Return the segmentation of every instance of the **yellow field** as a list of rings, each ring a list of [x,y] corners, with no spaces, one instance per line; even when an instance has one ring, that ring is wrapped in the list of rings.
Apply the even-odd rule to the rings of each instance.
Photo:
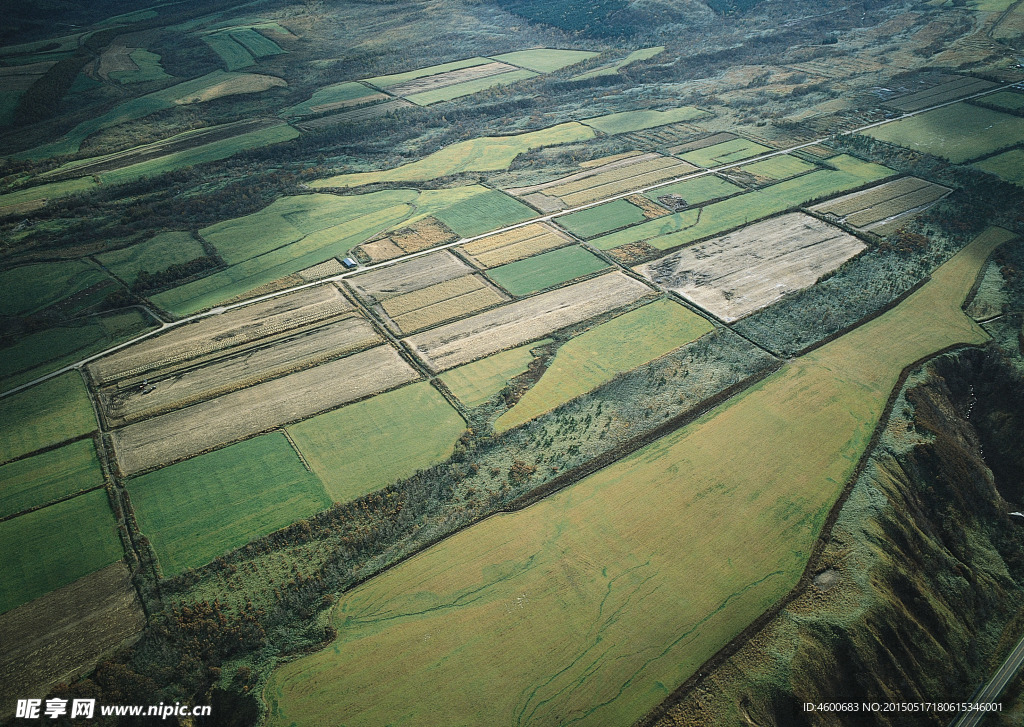
[[[988,255],[1011,234],[993,227],[935,272],[930,282],[894,309],[812,353],[791,362],[759,384],[686,427],[525,510],[487,520],[448,539],[348,593],[335,609],[339,638],[328,649],[286,664],[273,674],[266,690],[271,725],[322,724],[325,715],[343,715],[346,726],[389,724],[595,725],[628,724],[638,719],[796,583],[830,509],[863,452],[903,367],[948,345],[985,342],[986,333],[962,313],[960,306]]]

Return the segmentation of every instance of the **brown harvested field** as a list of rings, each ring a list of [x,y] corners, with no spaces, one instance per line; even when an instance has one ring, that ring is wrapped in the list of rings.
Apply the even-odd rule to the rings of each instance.
[[[415,332],[436,324],[476,312],[508,300],[508,297],[489,284],[480,275],[468,275],[421,289],[417,291],[389,299],[380,306],[386,316],[386,321],[394,331],[403,335]]]
[[[696,140],[684,143],[671,147],[668,151],[673,154],[680,154],[705,148],[738,138],[735,134],[728,132],[721,132],[702,137]]]
[[[384,345],[374,348],[143,421],[113,432],[111,438],[122,473],[128,475],[195,455],[219,446],[307,418],[349,402],[389,389],[418,378],[418,374],[393,347]]]
[[[490,63],[454,70],[413,80],[393,86],[388,87],[387,91],[396,96],[406,96],[449,86],[455,84],[487,77],[511,71],[516,71],[519,67],[496,61]]]
[[[475,271],[448,251],[440,251],[407,260],[392,265],[350,277],[345,279],[345,283],[361,296],[375,303],[405,294],[475,272]]]
[[[628,201],[641,209],[647,219],[655,219],[672,213],[665,208],[648,199],[642,195],[632,195],[625,198]]]
[[[993,87],[996,83],[966,76],[944,76],[942,82],[925,90],[891,99],[885,104],[905,112],[915,111],[977,93]]]
[[[0,660],[0,719],[13,716],[17,698],[40,698],[55,684],[68,682],[92,669],[101,658],[141,632],[145,619],[124,563],[119,561],[0,616],[0,643],[4,644]]]
[[[396,99],[387,102],[368,105],[307,121],[294,125],[303,130],[312,130],[324,128],[343,123],[357,123],[378,118],[402,108],[418,108],[415,104],[404,99]]]
[[[90,377],[100,385],[116,380],[195,361],[212,353],[232,348],[324,321],[352,310],[353,306],[335,286],[323,285],[302,290],[177,327],[89,364],[87,368]]]
[[[676,123],[649,129],[632,132],[622,136],[623,140],[645,149],[660,148],[667,148],[693,138],[698,132],[697,128],[685,123]]]
[[[919,211],[951,192],[949,188],[914,177],[904,177],[872,188],[837,198],[810,208],[814,211],[826,215],[830,215],[855,228],[870,230],[890,221],[895,217]]]
[[[337,259],[333,258],[326,261],[302,270],[297,273],[304,281],[312,281],[334,276],[342,273],[346,270]]]
[[[563,233],[543,223],[534,223],[499,234],[490,236],[461,246],[459,250],[473,262],[483,268],[489,268],[520,260],[538,253],[554,249],[572,243],[572,239]]]
[[[364,252],[369,258],[371,263],[381,262],[400,257],[406,253],[391,241],[389,237],[384,239],[365,243],[354,249]]]
[[[288,85],[286,81],[278,77],[260,74],[244,73],[233,77],[195,93],[189,93],[174,100],[175,104],[181,105],[205,102],[228,96],[235,95],[261,92],[274,87],[283,87]]]
[[[342,320],[264,345],[248,347],[242,352],[205,365],[176,372],[163,378],[148,380],[153,389],[143,394],[139,378],[120,381],[118,385],[101,389],[99,397],[110,426],[118,426],[196,403],[297,370],[307,368],[382,343],[382,338],[365,318],[353,313]]]
[[[388,240],[402,252],[409,253],[422,251],[444,243],[455,241],[459,237],[440,221],[433,217],[427,217],[406,227],[388,233],[381,241]]]
[[[737,231],[696,244],[636,268],[639,272],[658,284],[678,293],[726,322],[734,321],[774,302],[787,294],[814,284],[822,275],[833,270],[866,247],[860,240],[828,224],[802,213],[792,213],[744,227]]]
[[[137,64],[131,59],[130,53],[138,49],[126,45],[123,39],[119,37],[114,40],[101,55],[96,66],[96,75],[106,81],[111,81],[109,74],[113,72],[138,70]]]
[[[432,371],[439,372],[545,336],[556,330],[601,314],[635,301],[653,291],[642,283],[620,272],[613,272],[601,276],[535,296],[409,337],[403,340]]]

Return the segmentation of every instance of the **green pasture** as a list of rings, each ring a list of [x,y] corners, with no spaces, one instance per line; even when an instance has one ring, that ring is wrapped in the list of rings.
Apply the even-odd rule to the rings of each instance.
[[[184,263],[202,257],[206,254],[201,244],[189,231],[170,231],[157,234],[148,240],[124,248],[97,255],[96,259],[105,267],[121,279],[129,283],[133,282],[142,270],[154,273],[167,269],[171,265]]]
[[[33,186],[0,195],[0,208],[50,199],[54,199],[94,190],[97,186],[91,177],[75,179]]]
[[[944,158],[955,163],[960,163],[1024,141],[1024,118],[965,103],[958,103],[870,129],[863,133],[874,138]]]
[[[657,188],[644,194],[648,199],[657,202],[659,197],[671,194],[679,195],[690,205],[698,205],[713,200],[731,196],[744,191],[745,189],[711,174],[707,174],[700,177]]]
[[[92,404],[81,376],[77,371],[72,371],[27,389],[0,399],[0,420],[4,425],[4,435],[0,442],[0,463],[31,452],[92,432],[98,427]]]
[[[500,61],[536,72],[549,73],[584,61],[599,55],[597,52],[589,51],[549,49],[542,48],[514,52],[493,56],[493,60]]]
[[[511,379],[525,372],[534,357],[530,350],[549,343],[551,339],[539,341],[498,353],[476,361],[446,371],[438,377],[443,381],[464,406],[471,408],[479,406],[501,391]]]
[[[451,71],[490,63],[492,59],[481,57],[473,58],[425,67],[404,72],[379,76],[367,79],[364,81],[380,89],[384,89],[410,81]]]
[[[508,195],[496,190],[488,190],[480,194],[465,200],[457,202],[435,213],[435,217],[442,222],[461,237],[470,237],[528,220],[538,215],[536,211]]]
[[[408,101],[421,106],[425,106],[444,101],[448,101],[501,85],[506,85],[537,76],[536,72],[521,69],[467,81],[424,92],[412,94],[405,97]]]
[[[825,164],[836,168],[819,170],[757,190],[753,190],[697,209],[693,208],[659,218],[594,239],[589,243],[600,249],[608,249],[643,240],[657,249],[667,249],[726,231],[783,211],[894,175],[893,171],[883,166],[862,161],[847,154],[828,159]]]
[[[655,46],[653,47],[643,48],[632,52],[624,58],[610,65],[599,68],[574,76],[571,80],[575,81],[604,76],[613,75],[617,73],[622,69],[637,61],[647,60],[660,54],[665,50],[665,46]]]
[[[344,82],[327,86],[318,90],[306,101],[291,107],[281,112],[281,116],[301,116],[316,113],[316,107],[347,102],[353,102],[363,98],[375,96],[378,92],[358,82]]]
[[[987,158],[972,165],[977,168],[996,175],[1004,180],[1020,186],[1024,186],[1024,149],[1013,149],[991,157]]]
[[[679,155],[681,159],[701,167],[709,168],[732,163],[773,151],[771,148],[743,138],[738,138]]]
[[[228,71],[234,71],[252,66],[256,63],[253,55],[242,45],[233,38],[231,34],[223,32],[203,36],[203,41],[220,57]]]
[[[612,135],[651,128],[674,123],[694,120],[708,115],[708,113],[698,108],[685,106],[662,111],[641,110],[616,113],[582,120],[583,123],[605,134]]]
[[[39,263],[12,268],[0,273],[0,315],[12,316],[32,313],[52,305],[94,286],[111,280],[108,275],[94,265],[82,260]]]
[[[528,258],[489,269],[485,274],[514,296],[524,296],[606,268],[608,264],[587,250],[577,245],[572,245],[536,255]]]
[[[159,55],[143,49],[136,49],[130,53],[130,58],[136,65],[138,69],[121,71],[114,71],[110,73],[110,78],[122,84],[156,81],[172,78],[164,70],[161,64]]]
[[[285,52],[277,43],[261,34],[252,28],[241,28],[230,30],[230,37],[244,47],[254,58],[259,59],[281,54]]]
[[[0,613],[8,611],[120,560],[123,556],[123,550],[105,489],[98,489],[0,523],[0,549],[5,555],[0,561]]]
[[[447,459],[454,450],[454,445],[465,429],[465,422],[440,393],[426,382],[418,382],[311,418],[289,427],[288,431],[306,460],[323,482],[329,496],[336,502],[349,501],[411,475],[416,471]]]
[[[991,106],[995,106],[1010,111],[1019,111],[1024,109],[1024,94],[1018,91],[1006,90],[984,96],[976,101]]]
[[[314,188],[352,187],[380,182],[425,181],[463,172],[498,171],[506,169],[519,154],[538,148],[587,140],[594,137],[594,132],[588,127],[576,122],[570,122],[536,131],[504,137],[481,137],[453,144],[429,155],[423,159],[386,170],[344,174],[313,182],[310,186]]]
[[[541,378],[515,405],[495,422],[496,432],[505,431],[534,418],[612,379],[615,375],[638,367],[700,337],[713,329],[713,324],[674,301],[662,299],[617,317],[577,336],[561,346]]]
[[[283,434],[276,432],[247,440],[143,475],[130,481],[128,491],[140,530],[151,541],[164,577],[171,577],[188,568],[196,568],[233,549],[327,508],[331,504],[318,478],[306,470]]]
[[[903,367],[956,343],[983,343],[988,337],[960,308],[988,254],[1010,235],[998,231],[979,238],[935,272],[929,282],[895,308],[783,368],[706,415],[524,510],[488,518],[345,593],[332,612],[338,636],[327,648],[280,665],[266,686],[270,726],[315,723],[322,714],[344,715],[346,725],[429,725],[442,713],[447,724],[632,724],[641,719],[798,582],[829,512],[867,446]]]
[[[84,439],[45,453],[12,462],[0,467],[0,517],[7,517],[31,508],[40,506],[82,491],[100,486],[105,482],[92,439]]]
[[[787,179],[817,169],[816,165],[788,154],[775,156],[761,161],[739,167],[739,171],[746,172],[761,177],[766,177],[776,180]]]
[[[607,233],[607,232],[644,221],[646,217],[640,208],[624,199],[619,199],[556,218],[557,224],[577,236],[586,239]]]

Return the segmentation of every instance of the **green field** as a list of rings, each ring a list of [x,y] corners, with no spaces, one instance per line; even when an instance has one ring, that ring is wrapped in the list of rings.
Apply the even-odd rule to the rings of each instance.
[[[608,249],[643,240],[657,249],[667,249],[726,231],[809,202],[861,186],[894,175],[893,171],[883,166],[862,161],[847,154],[828,159],[825,163],[836,169],[824,169],[713,203],[701,208],[694,208],[646,222],[590,241],[598,249]]]
[[[420,160],[387,170],[344,174],[313,182],[310,186],[314,188],[333,187],[352,187],[379,182],[426,181],[462,172],[487,171],[498,171],[506,169],[519,154],[538,148],[588,140],[594,137],[594,132],[589,128],[575,121],[539,130],[511,136],[497,137],[480,137],[451,145],[431,154]]]
[[[430,725],[443,713],[448,724],[633,724],[798,582],[824,521],[866,446],[903,367],[957,342],[983,343],[987,334],[961,312],[961,305],[986,258],[1006,234],[986,234],[935,272],[929,282],[897,307],[782,369],[689,425],[524,510],[484,520],[346,593],[333,611],[338,639],[326,649],[279,666],[266,686],[270,725],[315,724],[320,714],[344,714],[347,726],[389,724]]]
[[[709,168],[732,163],[773,151],[771,148],[743,138],[737,138],[679,155],[681,159],[701,167]]]
[[[525,221],[537,216],[536,211],[508,195],[496,190],[489,190],[483,193],[451,205],[437,212],[434,216],[462,237],[470,237],[510,225]]]
[[[326,508],[331,503],[317,477],[306,470],[283,434],[276,432],[244,441],[158,470],[131,480],[128,489],[140,530],[152,543],[164,577],[170,577],[188,569],[204,565],[220,555]]]
[[[0,273],[0,315],[12,316],[29,314],[40,310],[99,284],[113,282],[106,274],[96,266],[82,260],[40,263],[13,268]]]
[[[316,107],[353,102],[353,106],[360,99],[378,95],[377,91],[357,82],[344,82],[327,86],[318,90],[306,101],[291,107],[281,112],[281,116],[300,116],[317,113]]]
[[[638,367],[713,330],[713,324],[683,306],[667,299],[662,299],[624,314],[579,335],[562,345],[541,378],[519,401],[513,408],[498,418],[494,425],[497,432],[505,431],[534,418],[612,379],[615,375]]]
[[[444,101],[448,101],[453,99],[472,94],[497,86],[509,84],[538,76],[536,72],[521,69],[476,79],[406,96],[407,100],[421,106],[425,106]]]
[[[610,65],[595,69],[573,77],[572,81],[585,80],[591,78],[616,74],[622,69],[635,62],[652,58],[660,54],[665,50],[665,46],[656,46],[636,50],[631,53],[627,57]]]
[[[405,72],[374,77],[364,80],[378,88],[384,89],[414,80],[451,71],[491,63],[490,59],[482,57],[476,57],[422,68]]]
[[[658,188],[644,194],[648,199],[657,202],[658,198],[665,195],[674,194],[681,196],[690,205],[698,205],[708,201],[727,197],[744,191],[743,188],[731,183],[711,174],[707,174],[703,176]]]
[[[673,123],[688,121],[707,116],[708,112],[692,107],[685,106],[662,111],[643,110],[616,113],[582,120],[583,123],[608,135],[612,135],[656,127]]]
[[[55,199],[93,190],[97,187],[92,177],[87,177],[34,186],[3,194],[0,194],[0,208],[14,205],[34,202],[47,199]]]
[[[4,425],[5,433],[0,442],[0,463],[17,457],[91,432],[98,428],[91,401],[81,376],[78,372],[72,371],[25,390],[0,399],[0,420]]]
[[[215,34],[207,35],[203,37],[204,42],[220,57],[228,71],[234,71],[255,65],[255,60],[251,53],[228,33],[219,32]]]
[[[0,549],[5,555],[0,561],[0,614],[116,562],[124,556],[106,491],[100,489],[0,523]]]
[[[959,163],[988,154],[1002,148],[1011,146],[1024,140],[1024,118],[965,103],[958,103],[870,129],[862,133],[877,139],[948,159],[952,162]]]
[[[1016,91],[1006,90],[981,97],[977,102],[1011,111],[1018,111],[1024,109],[1024,93]]]
[[[512,52],[492,57],[493,59],[541,73],[549,73],[570,66],[599,55],[598,52],[573,50],[545,49],[544,48]]]
[[[984,171],[997,175],[1004,180],[1020,186],[1024,186],[1024,149],[1013,149],[977,162],[973,166]]]
[[[28,382],[43,375],[134,337],[155,327],[155,323],[151,317],[140,310],[133,308],[113,313],[88,317],[63,326],[56,326],[21,337],[0,349],[0,392]]]
[[[450,456],[457,440],[465,430],[465,422],[440,393],[426,382],[419,382],[308,419],[288,428],[289,433],[313,470],[320,476],[330,497],[337,502],[349,501],[411,475],[417,470],[441,462]]]
[[[525,372],[534,357],[530,350],[549,343],[552,339],[546,339],[501,352],[474,362],[457,367],[438,376],[465,407],[471,408],[479,406],[501,391],[511,379]]]
[[[496,283],[515,296],[522,296],[552,287],[576,278],[602,270],[609,266],[606,262],[589,251],[577,245],[572,245],[536,255],[522,260],[492,268],[485,273]]]
[[[139,273],[144,270],[153,273],[161,271],[174,264],[180,264],[202,257],[206,254],[201,244],[191,233],[183,231],[171,231],[158,234],[150,239],[125,248],[97,255],[97,260],[114,274],[128,283],[133,282]]]
[[[241,45],[255,58],[259,59],[281,54],[285,52],[277,43],[269,39],[250,27],[230,30],[231,38]]]
[[[104,477],[91,439],[84,439],[51,451],[9,463],[0,467],[0,518],[49,503],[76,493],[103,485]]]
[[[577,236],[586,239],[607,233],[607,232],[644,221],[646,217],[640,208],[624,199],[620,199],[556,218],[557,224]]]
[[[788,179],[797,175],[812,171],[817,168],[814,164],[790,155],[778,155],[761,161],[739,167],[739,171],[746,172],[761,177],[765,177],[776,180]]]
[[[130,58],[136,65],[138,69],[121,71],[114,71],[109,74],[112,79],[120,83],[134,83],[156,81],[173,78],[165,72],[160,63],[160,55],[141,49],[135,49],[130,54]]]

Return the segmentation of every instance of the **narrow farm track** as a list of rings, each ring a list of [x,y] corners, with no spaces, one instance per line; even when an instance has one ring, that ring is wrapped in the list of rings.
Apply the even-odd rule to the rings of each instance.
[[[26,383],[0,393],[1,398],[31,387],[72,370],[80,369],[89,363],[165,331],[170,328],[183,325],[231,310],[285,295],[303,289],[336,282],[355,274],[390,266],[435,252],[501,234],[540,222],[549,222],[564,216],[636,194],[641,194],[680,182],[705,176],[787,154],[823,143],[836,136],[852,135],[874,128],[1014,87],[1016,83],[1009,83],[958,99],[941,103],[895,117],[739,161],[686,174],[651,185],[620,193],[592,202],[538,217],[478,235],[461,239],[425,250],[407,254],[387,261],[366,266],[334,276],[294,286],[272,293],[255,297],[233,304],[215,307],[208,311],[192,315],[163,325],[159,328],[71,364]]]

